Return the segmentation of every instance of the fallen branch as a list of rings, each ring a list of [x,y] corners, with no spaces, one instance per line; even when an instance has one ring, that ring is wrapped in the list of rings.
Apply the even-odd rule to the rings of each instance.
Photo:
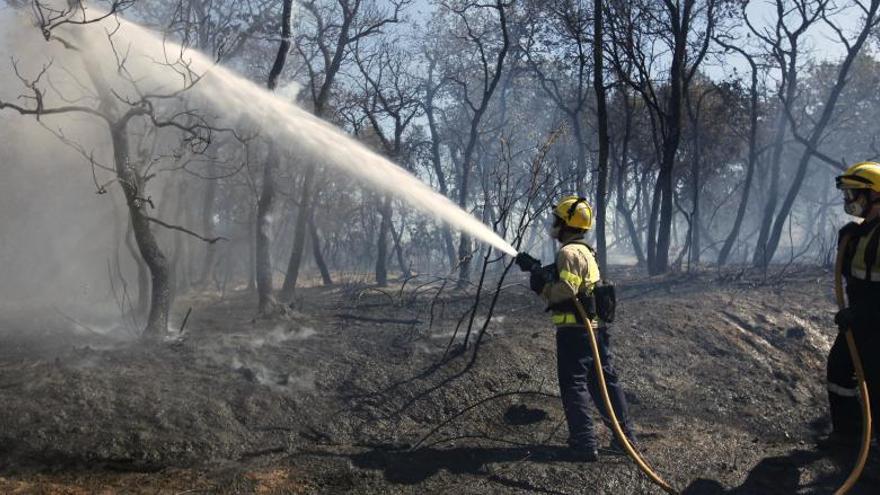
[[[179,331],[179,334],[183,334],[190,315],[192,311],[192,307],[190,307],[187,311],[184,318]]]

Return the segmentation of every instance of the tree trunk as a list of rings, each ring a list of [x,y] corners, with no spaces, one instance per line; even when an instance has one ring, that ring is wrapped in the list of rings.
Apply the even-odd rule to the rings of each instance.
[[[149,270],[151,278],[151,294],[149,311],[143,337],[152,340],[158,340],[167,333],[169,313],[173,302],[170,284],[171,275],[167,259],[162,252],[151,229],[145,201],[140,195],[143,190],[143,182],[130,162],[129,146],[127,132],[127,118],[110,126],[110,130],[116,173],[125,196],[135,239],[141,255]]]
[[[662,169],[655,182],[648,212],[647,253],[647,261],[649,274],[656,274],[657,242],[657,228],[659,213],[662,191]]]
[[[209,179],[205,186],[202,208],[202,227],[205,237],[212,238],[215,236],[214,222],[214,210],[217,187],[217,179]],[[203,287],[207,285],[216,257],[217,250],[216,243],[208,243],[206,246],[206,251],[199,277],[196,283],[199,287]],[[216,164],[213,160],[209,160],[208,165],[207,172],[210,177],[216,176]]]
[[[256,208],[251,204],[249,219],[246,226],[248,253],[248,264],[245,271],[245,275],[247,278],[247,290],[252,292],[256,287],[256,257],[257,217]]]
[[[332,279],[326,263],[321,252],[321,242],[316,224],[311,217],[309,220],[309,232],[311,239],[312,250],[315,261],[321,275],[323,284],[326,286],[332,285]]]
[[[621,90],[621,97],[625,109],[624,118],[624,131],[621,146],[621,151],[619,167],[617,175],[617,208],[625,222],[627,230],[630,236],[633,249],[638,261],[638,265],[645,265],[646,261],[641,242],[639,233],[635,225],[633,218],[633,211],[638,204],[638,196],[632,209],[627,206],[626,191],[627,166],[629,159],[629,145],[632,133],[632,119],[633,109],[629,102],[629,99],[625,91]]]
[[[572,127],[575,140],[576,151],[575,155],[576,159],[575,184],[577,194],[582,195],[586,195],[585,186],[585,180],[588,170],[586,155],[587,144],[583,135],[583,130],[580,121],[580,111],[573,113],[569,113],[569,117],[572,123]]]
[[[607,99],[604,80],[603,23],[603,0],[594,0],[594,39],[593,43],[594,73],[593,84],[597,99],[596,104],[599,144],[596,199],[597,219],[596,232],[598,261],[600,272],[604,273],[607,267],[606,236],[606,201],[609,152],[610,141],[608,127]]]
[[[135,310],[136,314],[141,317],[146,315],[149,307],[150,289],[150,285],[148,269],[135,243],[133,227],[129,216],[128,227],[125,238],[125,243],[132,258],[135,262],[137,269],[137,283],[138,291],[137,302]]]
[[[694,265],[699,265],[700,259],[700,243],[701,233],[699,228],[700,214],[701,162],[701,137],[700,118],[703,98],[709,93],[705,91],[698,99],[695,110],[693,107],[690,93],[688,93],[688,112],[693,130],[693,156],[691,164],[692,186],[692,209],[689,221],[688,236],[686,241],[689,245],[688,270]]]
[[[262,187],[257,209],[255,254],[256,258],[256,278],[258,297],[258,310],[262,313],[267,312],[274,303],[270,243],[271,224],[269,216],[273,205],[275,193],[275,169],[280,165],[280,158],[276,143],[270,141],[268,154],[265,167]],[[290,46],[291,29],[290,24],[292,13],[292,0],[283,0],[282,5],[281,32],[281,41],[267,79],[267,87],[271,92],[276,88],[278,79],[282,73]]]
[[[271,221],[270,216],[275,194],[274,174],[280,159],[278,153],[277,146],[274,142],[270,142],[264,170],[262,187],[257,206],[255,256],[256,281],[258,297],[258,310],[262,313],[269,311],[274,301],[273,294],[273,276],[271,264],[270,238],[271,232]]]
[[[173,278],[172,289],[175,295],[181,293],[185,290],[188,283],[187,256],[187,241],[181,233],[175,232],[172,233],[174,240],[173,242],[174,248],[172,260],[172,274]],[[177,225],[184,225],[185,215],[187,188],[187,180],[179,180],[175,216],[175,221]]]
[[[377,242],[377,254],[375,268],[375,275],[377,286],[384,287],[388,285],[387,261],[388,255],[387,251],[388,245],[388,235],[390,227],[392,211],[390,194],[385,196],[379,209],[381,217],[380,227]]]
[[[392,219],[390,223],[390,228],[394,244],[394,248],[399,266],[404,277],[407,278],[412,275],[410,268],[405,264],[402,246],[402,233],[400,233],[396,230]]]
[[[732,228],[723,245],[718,257],[718,265],[722,266],[727,263],[728,258],[739,234],[749,202],[751,188],[757,161],[758,96],[758,69],[752,58],[747,55],[747,59],[750,64],[752,71],[750,91],[748,154],[748,160],[743,193]]]
[[[434,113],[434,99],[437,89],[433,81],[433,71],[436,63],[432,58],[429,65],[427,87],[424,106],[431,138],[431,161],[438,183],[439,191],[448,198],[449,194],[446,178],[442,166],[442,161],[440,151],[441,138]],[[446,257],[449,263],[450,272],[455,267],[458,260],[451,231],[447,224],[442,225],[445,251]]]
[[[649,271],[652,275],[664,273],[668,270],[669,252],[671,241],[671,231],[673,215],[673,189],[674,181],[673,172],[681,135],[682,85],[684,54],[686,40],[676,41],[676,49],[673,57],[670,80],[671,84],[663,144],[663,152],[660,171],[658,175],[659,211],[659,225],[657,225],[657,238],[655,246],[653,263],[649,260]],[[652,219],[656,215],[652,211]],[[678,34],[683,37],[687,34]]]
[[[767,194],[767,201],[764,206],[760,231],[753,258],[753,264],[757,267],[766,266],[770,260],[767,255],[767,243],[770,233],[779,195],[779,188],[781,157],[786,133],[786,118],[783,109],[780,109],[776,126],[770,167],[770,179]]]
[[[306,237],[309,233],[308,226],[312,208],[312,196],[317,170],[317,166],[313,163],[306,166],[300,198],[300,206],[297,212],[292,249],[280,297],[285,301],[290,302],[293,297],[298,279],[304,251]]]

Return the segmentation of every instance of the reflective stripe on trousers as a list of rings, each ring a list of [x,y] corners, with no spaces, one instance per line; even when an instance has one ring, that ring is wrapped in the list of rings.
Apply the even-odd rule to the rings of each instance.
[[[859,397],[859,390],[856,388],[846,388],[831,382],[827,382],[827,388],[828,392],[844,397]]]

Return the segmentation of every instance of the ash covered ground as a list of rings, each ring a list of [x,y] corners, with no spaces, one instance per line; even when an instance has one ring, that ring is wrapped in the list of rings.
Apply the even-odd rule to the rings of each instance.
[[[181,339],[147,347],[118,331],[102,336],[56,311],[3,312],[0,323],[0,493],[231,493],[604,493],[611,494],[660,493],[626,457],[604,455],[597,464],[570,462],[563,455],[566,432],[557,392],[553,330],[540,303],[517,276],[505,285],[474,362],[473,348],[460,352],[474,293],[460,293],[419,277],[383,290],[356,283],[301,289],[294,310],[255,320],[255,302],[250,294],[191,294],[178,302],[177,315],[194,308]],[[831,493],[848,474],[856,452],[825,453],[816,449],[814,439],[827,428],[823,364],[834,335],[831,273],[818,268],[790,267],[770,274],[733,270],[648,278],[617,269],[622,301],[611,337],[644,456],[671,484],[689,494]],[[854,493],[880,493],[880,464],[875,453]],[[491,298],[484,293],[473,331],[478,331]],[[608,442],[610,433],[599,425],[601,445]]]

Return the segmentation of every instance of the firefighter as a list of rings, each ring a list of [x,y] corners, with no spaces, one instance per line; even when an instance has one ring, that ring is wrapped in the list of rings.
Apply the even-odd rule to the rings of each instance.
[[[540,261],[525,253],[518,254],[515,261],[522,270],[530,273],[530,287],[546,301],[556,329],[557,372],[564,412],[569,431],[568,444],[576,460],[591,462],[598,460],[597,442],[589,404],[591,398],[606,425],[610,427],[610,419],[599,389],[588,334],[572,300],[576,296],[583,304],[597,333],[599,352],[606,383],[616,415],[625,434],[632,439],[627,413],[627,402],[612,363],[607,324],[595,317],[595,299],[592,292],[601,278],[594,250],[584,239],[586,233],[592,226],[592,210],[584,197],[568,196],[561,199],[553,210],[553,223],[549,233],[560,245],[554,264],[541,266]],[[614,438],[608,449],[622,454],[623,449]]]
[[[836,179],[837,188],[843,192],[846,213],[864,220],[849,223],[840,230],[838,249],[844,250],[842,272],[845,283],[848,305],[834,316],[839,332],[829,354],[827,364],[827,384],[832,427],[832,433],[819,444],[825,448],[841,447],[856,447],[859,443],[862,430],[858,386],[851,357],[847,345],[845,332],[851,331],[863,365],[866,383],[868,388],[874,426],[880,424],[880,333],[877,327],[880,320],[880,237],[880,163],[864,162],[852,166]]]

